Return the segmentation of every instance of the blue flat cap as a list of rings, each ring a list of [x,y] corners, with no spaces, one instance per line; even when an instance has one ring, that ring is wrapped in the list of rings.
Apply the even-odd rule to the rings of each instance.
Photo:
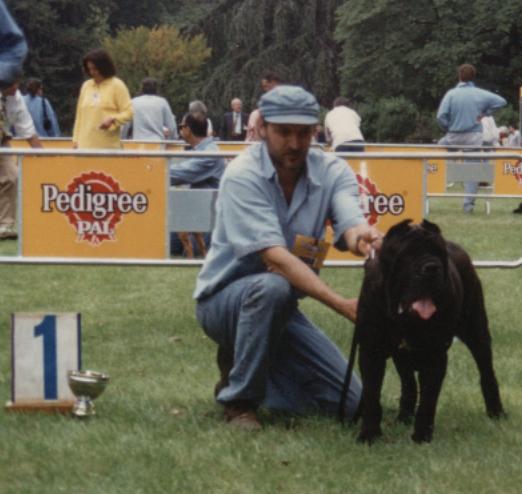
[[[261,114],[266,122],[280,124],[291,124],[312,125],[318,123],[319,107],[315,97],[301,87],[289,85],[279,85],[262,96],[259,101],[258,106]]]

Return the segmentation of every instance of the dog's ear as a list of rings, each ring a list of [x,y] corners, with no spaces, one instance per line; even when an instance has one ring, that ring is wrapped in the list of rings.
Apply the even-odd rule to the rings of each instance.
[[[385,275],[386,276],[398,253],[402,245],[402,240],[407,233],[411,230],[412,219],[406,219],[392,226],[385,235],[380,253],[380,263]]]
[[[412,219],[406,219],[391,227],[386,234],[385,239],[389,239],[398,235],[401,235],[410,230],[410,224],[412,223]]]
[[[436,224],[429,221],[425,219],[424,218],[421,224],[421,227],[430,232],[436,234],[441,234],[441,232],[440,228]]]
[[[389,229],[384,238],[382,246],[378,256],[383,281],[389,279],[399,253],[403,245],[403,239],[411,230],[412,219],[406,219],[396,224]]]

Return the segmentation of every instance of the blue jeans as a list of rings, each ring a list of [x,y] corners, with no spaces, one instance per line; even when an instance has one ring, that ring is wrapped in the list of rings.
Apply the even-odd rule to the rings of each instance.
[[[448,146],[458,145],[465,147],[478,147],[479,149],[467,149],[470,151],[479,151],[482,143],[482,132],[455,133],[449,132],[439,140],[438,144]],[[476,194],[479,187],[479,181],[468,181],[464,183],[464,190],[466,194]],[[463,203],[463,208],[464,212],[468,213],[472,212],[475,204],[475,196],[465,196]]]
[[[347,362],[334,343],[299,311],[294,290],[284,277],[270,273],[261,273],[240,278],[208,298],[198,302],[196,311],[198,320],[206,333],[211,339],[234,355],[234,364],[229,375],[229,385],[221,390],[217,397],[218,401],[223,404],[237,400],[246,401],[258,406],[300,414],[317,412],[331,414],[337,414]],[[358,377],[353,375],[346,405],[346,416],[353,416],[359,403],[362,388]]]

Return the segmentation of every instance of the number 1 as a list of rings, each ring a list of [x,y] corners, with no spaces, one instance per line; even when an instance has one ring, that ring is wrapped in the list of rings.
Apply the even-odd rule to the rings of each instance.
[[[58,394],[57,375],[57,362],[56,339],[56,316],[49,315],[44,317],[43,321],[34,328],[34,336],[36,337],[43,336],[43,352],[44,374],[44,399],[57,399]]]

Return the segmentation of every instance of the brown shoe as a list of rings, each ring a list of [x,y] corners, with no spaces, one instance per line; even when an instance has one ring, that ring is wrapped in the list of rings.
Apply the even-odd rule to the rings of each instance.
[[[214,396],[216,397],[222,389],[228,386],[229,382],[229,374],[233,366],[233,355],[229,351],[220,346],[219,345],[217,353],[217,363],[220,373],[220,379],[216,384],[214,390]]]
[[[254,408],[245,404],[232,403],[225,406],[224,413],[225,420],[229,426],[233,427],[239,430],[243,430],[249,432],[254,432],[262,429],[262,425],[258,417]]]

